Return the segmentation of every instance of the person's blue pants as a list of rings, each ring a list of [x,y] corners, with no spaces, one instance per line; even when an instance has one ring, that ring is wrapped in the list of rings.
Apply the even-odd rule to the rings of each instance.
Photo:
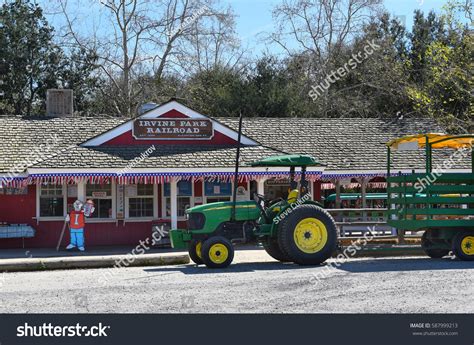
[[[84,247],[84,229],[82,228],[78,229],[70,229],[71,244],[79,248],[82,247]]]

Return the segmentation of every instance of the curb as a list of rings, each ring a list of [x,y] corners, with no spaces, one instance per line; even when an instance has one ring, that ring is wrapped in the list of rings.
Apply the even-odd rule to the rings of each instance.
[[[73,269],[98,268],[111,268],[121,262],[121,267],[148,266],[156,266],[171,265],[188,264],[190,261],[188,254],[170,255],[150,254],[139,256],[134,256],[132,260],[128,261],[129,255],[98,256],[94,257],[80,257],[29,259],[10,259],[0,260],[0,272],[36,271],[50,270]]]

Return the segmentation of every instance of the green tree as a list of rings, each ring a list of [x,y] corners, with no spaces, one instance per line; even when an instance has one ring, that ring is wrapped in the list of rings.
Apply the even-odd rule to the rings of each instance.
[[[77,48],[68,55],[57,68],[59,83],[61,87],[73,90],[74,100],[74,110],[83,115],[90,115],[94,109],[94,104],[99,95],[101,89],[104,85],[104,81],[99,76],[97,72],[98,68],[98,58],[96,53],[92,51],[87,51],[83,48]]]
[[[247,88],[245,80],[240,74],[233,70],[227,69],[218,66],[214,68],[197,73],[188,80],[186,88],[186,96],[189,106],[212,116],[238,116],[240,111],[244,112],[248,116],[251,114],[247,107],[249,94],[246,92]]]
[[[434,31],[444,34],[428,40],[421,50],[420,45],[412,47],[412,57],[417,53],[424,58],[417,61],[423,61],[423,65],[418,65],[419,70],[415,70],[415,63],[412,67],[415,73],[421,71],[423,76],[422,80],[415,80],[407,89],[408,98],[413,103],[413,109],[421,114],[430,116],[442,124],[451,132],[470,133],[474,131],[474,113],[473,104],[474,98],[472,92],[474,88],[473,76],[474,66],[473,62],[474,50],[474,41],[473,32],[456,13],[461,8],[450,3],[445,8],[445,12],[440,19],[430,21],[444,24],[442,28],[438,28]],[[419,20],[423,23],[427,20]],[[414,32],[418,29],[414,28]]]
[[[430,45],[435,42],[443,42],[446,38],[446,34],[443,19],[436,16],[436,14],[432,11],[428,13],[426,19],[420,10],[416,10],[414,14],[414,21],[412,31],[408,36],[410,40],[410,45],[409,60],[406,62],[409,63],[411,80],[421,84],[427,80],[426,70],[427,66],[427,50]]]
[[[59,47],[53,43],[53,30],[48,24],[43,15],[42,9],[36,4],[25,1],[18,0],[10,3],[3,4],[0,10],[0,62],[5,67],[1,77],[0,92],[2,96],[1,112],[13,111],[17,114],[30,114],[44,106],[46,90],[57,86],[56,74],[64,55]]]

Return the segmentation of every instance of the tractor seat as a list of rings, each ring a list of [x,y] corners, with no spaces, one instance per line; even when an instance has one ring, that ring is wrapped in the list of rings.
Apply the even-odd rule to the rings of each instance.
[[[299,191],[298,189],[294,189],[289,192],[287,200],[289,204],[296,202],[299,196]]]

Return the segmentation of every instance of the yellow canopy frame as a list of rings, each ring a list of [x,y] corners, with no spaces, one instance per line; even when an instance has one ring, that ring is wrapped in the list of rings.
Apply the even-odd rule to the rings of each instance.
[[[386,145],[394,150],[401,149],[404,147],[410,147],[410,144],[416,144],[420,148],[424,148],[427,144],[433,149],[445,149],[443,148],[459,149],[465,147],[472,147],[474,144],[474,134],[464,135],[450,135],[439,133],[430,133],[426,134],[422,134],[405,136],[400,138],[389,141]]]

